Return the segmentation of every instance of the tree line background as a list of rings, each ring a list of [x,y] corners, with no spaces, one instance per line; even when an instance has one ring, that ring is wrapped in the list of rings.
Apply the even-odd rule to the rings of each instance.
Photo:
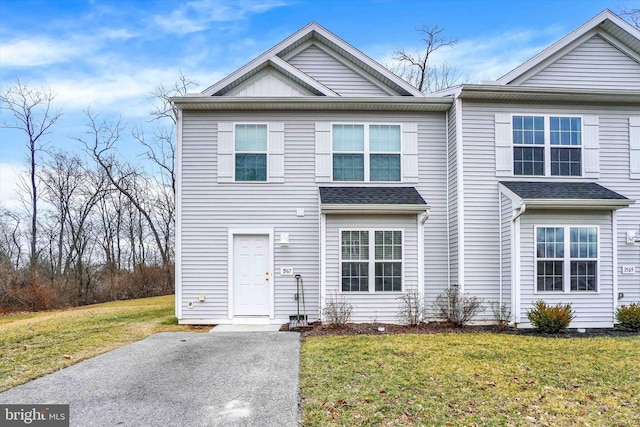
[[[55,95],[50,91],[30,87],[18,79],[0,95],[1,107],[6,115],[1,127],[15,129],[22,138],[27,172],[18,177],[18,197],[22,207],[13,209],[0,207],[0,311],[25,310],[40,310],[115,300],[168,294],[173,292],[175,203],[175,136],[176,114],[170,102],[170,97],[185,94],[195,83],[180,75],[179,81],[170,89],[159,85],[152,94],[150,117],[152,132],[146,135],[142,125],[126,128],[119,119],[107,120],[88,108],[85,112],[85,133],[71,137],[75,149],[51,148],[47,136],[55,128],[63,114],[55,105]],[[144,153],[146,168],[136,165],[118,154],[118,142],[124,140],[136,142]]]

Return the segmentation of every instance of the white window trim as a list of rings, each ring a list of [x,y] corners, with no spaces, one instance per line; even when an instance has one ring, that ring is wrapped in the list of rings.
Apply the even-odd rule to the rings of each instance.
[[[374,228],[340,228],[338,231],[338,247],[339,255],[338,278],[338,294],[351,295],[367,295],[371,294],[386,295],[399,295],[405,293],[406,287],[405,262],[406,257],[405,250],[406,246],[404,229],[400,228],[386,228],[376,227]],[[369,282],[368,291],[342,291],[342,245],[341,238],[343,230],[351,232],[355,231],[359,232],[366,231],[369,233],[369,258],[366,260],[369,264],[368,268],[369,276]],[[375,260],[375,231],[398,231],[401,233],[402,245],[402,255],[401,260]],[[376,261],[381,262],[400,262],[402,278],[401,287],[401,291],[375,291],[375,265]],[[366,262],[363,260],[344,260],[344,262]]]
[[[527,147],[529,148],[536,147],[544,149],[544,175],[516,175],[514,168],[514,161],[512,157],[511,171],[513,177],[522,178],[539,178],[544,177],[566,179],[576,179],[585,177],[584,164],[585,147],[584,142],[584,115],[576,114],[564,114],[560,113],[554,114],[522,113],[514,113],[510,115],[510,128],[511,150],[516,147]],[[513,116],[532,117],[543,117],[544,123],[544,145],[538,144],[515,144],[513,141]],[[580,118],[581,145],[577,146],[555,145],[551,145],[551,140],[550,117],[559,117]],[[576,148],[580,147],[581,155],[580,157],[581,175],[551,175],[551,148]]]
[[[270,146],[270,127],[268,122],[233,122],[232,139],[233,137],[233,183],[238,184],[261,184],[270,182],[269,166]],[[248,180],[238,181],[236,175],[236,154],[266,154],[266,179],[263,181],[246,181]],[[237,125],[265,125],[267,133],[267,146],[265,151],[236,151],[236,129]]]
[[[601,246],[601,239],[600,226],[594,225],[586,225],[575,224],[569,225],[565,224],[557,225],[543,225],[534,225],[533,266],[533,286],[534,294],[546,295],[587,294],[600,294],[600,286]],[[537,251],[537,232],[538,228],[563,228],[565,237],[564,242],[564,251],[565,255],[562,259],[563,263],[563,291],[538,291],[537,284],[537,264],[538,260]],[[595,228],[597,233],[596,245],[598,254],[597,258],[571,258],[570,253],[570,228]],[[571,261],[596,261],[596,291],[571,291],[571,269],[570,267]],[[553,260],[544,258],[540,260]],[[559,258],[554,260],[560,260]]]
[[[378,183],[382,184],[391,183],[404,183],[403,168],[403,159],[404,155],[403,148],[403,123],[381,122],[362,122],[350,121],[348,122],[330,122],[330,135],[331,149],[330,153],[331,165],[331,182],[335,182],[348,184],[367,183]],[[362,153],[364,157],[364,179],[361,181],[335,181],[333,174],[333,159],[334,154],[359,154],[360,152],[333,151],[333,129],[334,125],[362,125],[364,128],[364,149]],[[399,154],[400,158],[400,181],[370,181],[370,154]],[[370,151],[369,127],[373,125],[388,126],[399,126],[400,130],[400,150],[392,152]]]

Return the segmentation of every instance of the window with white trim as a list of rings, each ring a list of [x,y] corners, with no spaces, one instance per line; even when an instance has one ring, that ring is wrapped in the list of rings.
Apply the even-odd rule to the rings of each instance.
[[[513,173],[517,176],[582,176],[582,121],[580,117],[564,116],[516,116],[512,116],[513,164]]]
[[[596,292],[598,284],[598,228],[574,226],[548,227],[536,227],[536,291],[541,292],[578,292],[585,291]]]
[[[235,181],[267,181],[267,124],[235,124]]]
[[[334,124],[332,128],[333,174],[333,181],[371,181],[375,182],[388,181],[401,181],[401,130],[399,125]]]
[[[341,238],[341,291],[346,292],[402,292],[403,265],[402,230],[344,230],[340,232]],[[373,239],[369,238],[373,233]]]

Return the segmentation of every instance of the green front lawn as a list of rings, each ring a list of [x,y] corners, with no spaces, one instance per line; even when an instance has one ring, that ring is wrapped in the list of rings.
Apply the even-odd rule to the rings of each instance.
[[[107,351],[141,339],[156,332],[190,330],[187,326],[176,325],[173,317],[174,295],[164,296],[99,304],[70,309],[12,315],[0,317],[0,391],[1,391]]]
[[[406,335],[308,338],[303,342],[300,380],[304,426],[398,425],[472,426],[497,425],[511,426],[532,425],[565,426],[640,426],[640,337],[620,338],[549,338],[486,333],[474,334],[458,334]]]

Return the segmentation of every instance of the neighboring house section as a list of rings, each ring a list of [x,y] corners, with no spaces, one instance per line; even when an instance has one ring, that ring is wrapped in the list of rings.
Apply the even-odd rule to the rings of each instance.
[[[553,303],[571,303],[576,313],[573,327],[609,327],[613,325],[615,309],[620,305],[640,301],[640,244],[628,242],[627,235],[640,231],[640,181],[637,174],[639,158],[636,125],[640,111],[640,38],[637,30],[610,12],[605,11],[493,84],[465,85],[436,95],[454,97],[457,127],[454,165],[463,169],[451,193],[456,195],[458,224],[451,231],[463,241],[457,261],[461,286],[465,291],[489,300],[509,303],[515,324],[528,326],[526,312],[538,298]],[[486,311],[483,319],[490,320],[492,312]]]
[[[493,84],[463,86],[426,96],[356,49],[314,22],[203,92],[172,99],[178,109],[176,263],[176,315],[181,323],[284,323],[297,314],[298,304],[310,320],[321,319],[328,300],[340,298],[353,305],[354,322],[396,322],[402,296],[415,290],[428,306],[451,285],[482,298],[487,308],[479,321],[492,321],[491,303],[510,307],[514,323],[528,327],[526,312],[537,299],[573,304],[577,316],[572,326],[613,326],[615,307],[640,299],[640,245],[632,238],[640,229],[640,149],[640,38],[638,31],[607,10]]]

